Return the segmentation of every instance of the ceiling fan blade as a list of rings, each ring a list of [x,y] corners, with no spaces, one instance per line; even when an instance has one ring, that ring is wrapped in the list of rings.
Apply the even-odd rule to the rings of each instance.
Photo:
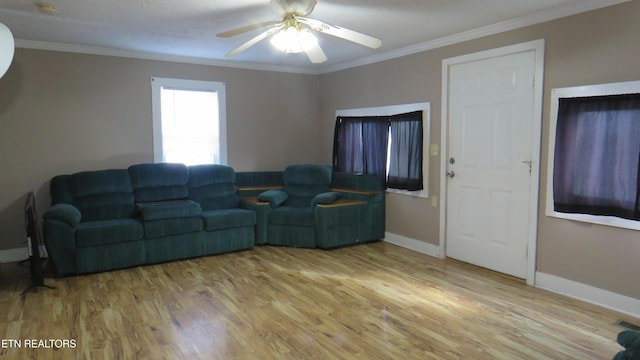
[[[375,49],[381,47],[381,40],[374,37],[351,30],[337,26],[328,24],[324,22],[317,20],[299,16],[295,18],[301,23],[308,25],[314,30],[357,43],[364,46]]]
[[[267,21],[245,26],[227,31],[216,34],[217,37],[225,38],[234,36],[238,35],[257,29],[263,28],[277,24],[282,22],[280,21]]]
[[[282,29],[285,26],[284,23],[279,23],[274,25],[269,29],[256,36],[238,47],[233,50],[226,55],[227,57],[231,57],[236,55],[242,52],[278,31]]]
[[[328,60],[325,54],[319,45],[319,44],[316,43],[311,47],[305,50],[304,49],[305,53],[309,59],[312,63],[322,63]]]

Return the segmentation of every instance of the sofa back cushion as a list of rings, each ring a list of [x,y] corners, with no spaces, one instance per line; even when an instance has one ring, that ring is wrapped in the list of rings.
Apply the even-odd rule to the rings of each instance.
[[[70,191],[69,184],[69,180],[71,177],[71,175],[57,175],[50,180],[50,185],[51,205],[62,203],[73,204],[73,197]]]
[[[330,186],[332,178],[332,170],[328,165],[316,164],[289,165],[284,171],[283,178],[284,186],[284,190],[288,195],[288,199],[285,204],[291,206],[310,206],[312,198],[318,194],[330,191]]]
[[[235,179],[236,181],[235,171],[231,167],[223,165],[195,165],[189,167],[188,194],[189,199],[199,203],[203,211],[238,208],[239,198],[236,192]]]
[[[136,202],[151,202],[175,200],[187,198],[188,194],[186,185],[189,177],[189,173],[186,165],[175,163],[149,163],[129,166],[128,170],[131,181]]]
[[[56,177],[51,184],[53,201],[69,203],[75,206],[81,212],[81,222],[89,221],[115,219],[129,218],[133,217],[135,209],[133,190],[127,170],[122,169],[105,170],[81,172],[65,177]],[[64,183],[68,188],[67,192],[63,191]]]

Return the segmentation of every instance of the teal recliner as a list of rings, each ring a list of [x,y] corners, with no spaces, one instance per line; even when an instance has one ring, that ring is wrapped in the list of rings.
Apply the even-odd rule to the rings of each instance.
[[[640,331],[636,330],[626,330],[619,333],[617,337],[617,341],[620,345],[624,347],[625,349],[619,352],[614,356],[613,360],[636,360],[640,359]]]
[[[60,175],[53,178],[50,187],[53,206],[44,213],[43,231],[48,253],[53,262],[56,272],[61,275],[102,271],[109,269],[128,267],[145,263],[145,245],[143,225],[135,218],[136,208],[133,188],[126,168],[105,170],[80,172],[72,175]]]
[[[344,198],[339,192],[331,190],[332,176],[332,170],[328,165],[307,164],[288,166],[283,173],[283,190],[269,190],[258,195],[257,200],[270,203],[271,210],[268,215],[267,230],[268,238],[267,243],[273,245],[291,246],[295,247],[328,249],[357,243],[370,240],[363,237],[361,226],[367,213],[367,202]]]

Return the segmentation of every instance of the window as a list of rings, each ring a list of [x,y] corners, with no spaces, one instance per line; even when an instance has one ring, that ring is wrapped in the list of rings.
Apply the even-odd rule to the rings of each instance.
[[[152,93],[154,136],[154,162],[177,162],[189,165],[202,164],[226,163],[226,100],[224,83],[214,82],[160,78],[152,78]]]
[[[552,90],[552,131],[550,159],[552,158],[549,179],[552,189],[548,192],[551,198],[547,200],[547,215],[577,220],[630,228],[640,229],[640,176],[640,82],[632,82],[575,88],[557,89]]]
[[[363,173],[383,176],[389,191],[427,197],[426,174],[428,167],[428,158],[424,152],[423,140],[428,139],[429,127],[429,103],[418,103],[383,107],[342,110],[337,111],[334,144],[333,166],[335,171],[353,173]]]

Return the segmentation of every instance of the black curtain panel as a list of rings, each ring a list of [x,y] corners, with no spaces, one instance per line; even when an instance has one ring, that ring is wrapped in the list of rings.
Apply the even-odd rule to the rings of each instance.
[[[337,117],[334,138],[334,171],[350,173],[362,173],[382,176],[386,176],[387,149],[388,139],[388,122],[386,117]]]
[[[390,188],[402,189],[412,191],[422,190],[423,186],[423,173],[422,164],[423,146],[422,111],[396,115],[390,118],[390,130],[389,167],[387,183]]]
[[[640,94],[616,95],[559,99],[559,106],[556,130],[553,181],[554,209],[558,212],[613,216],[629,219],[640,220],[639,196],[640,186]]]
[[[377,175],[385,178],[387,187],[410,190],[421,190],[423,181],[422,172],[422,111],[390,116],[337,117],[334,136],[333,165],[334,171],[352,173],[361,173]]]

